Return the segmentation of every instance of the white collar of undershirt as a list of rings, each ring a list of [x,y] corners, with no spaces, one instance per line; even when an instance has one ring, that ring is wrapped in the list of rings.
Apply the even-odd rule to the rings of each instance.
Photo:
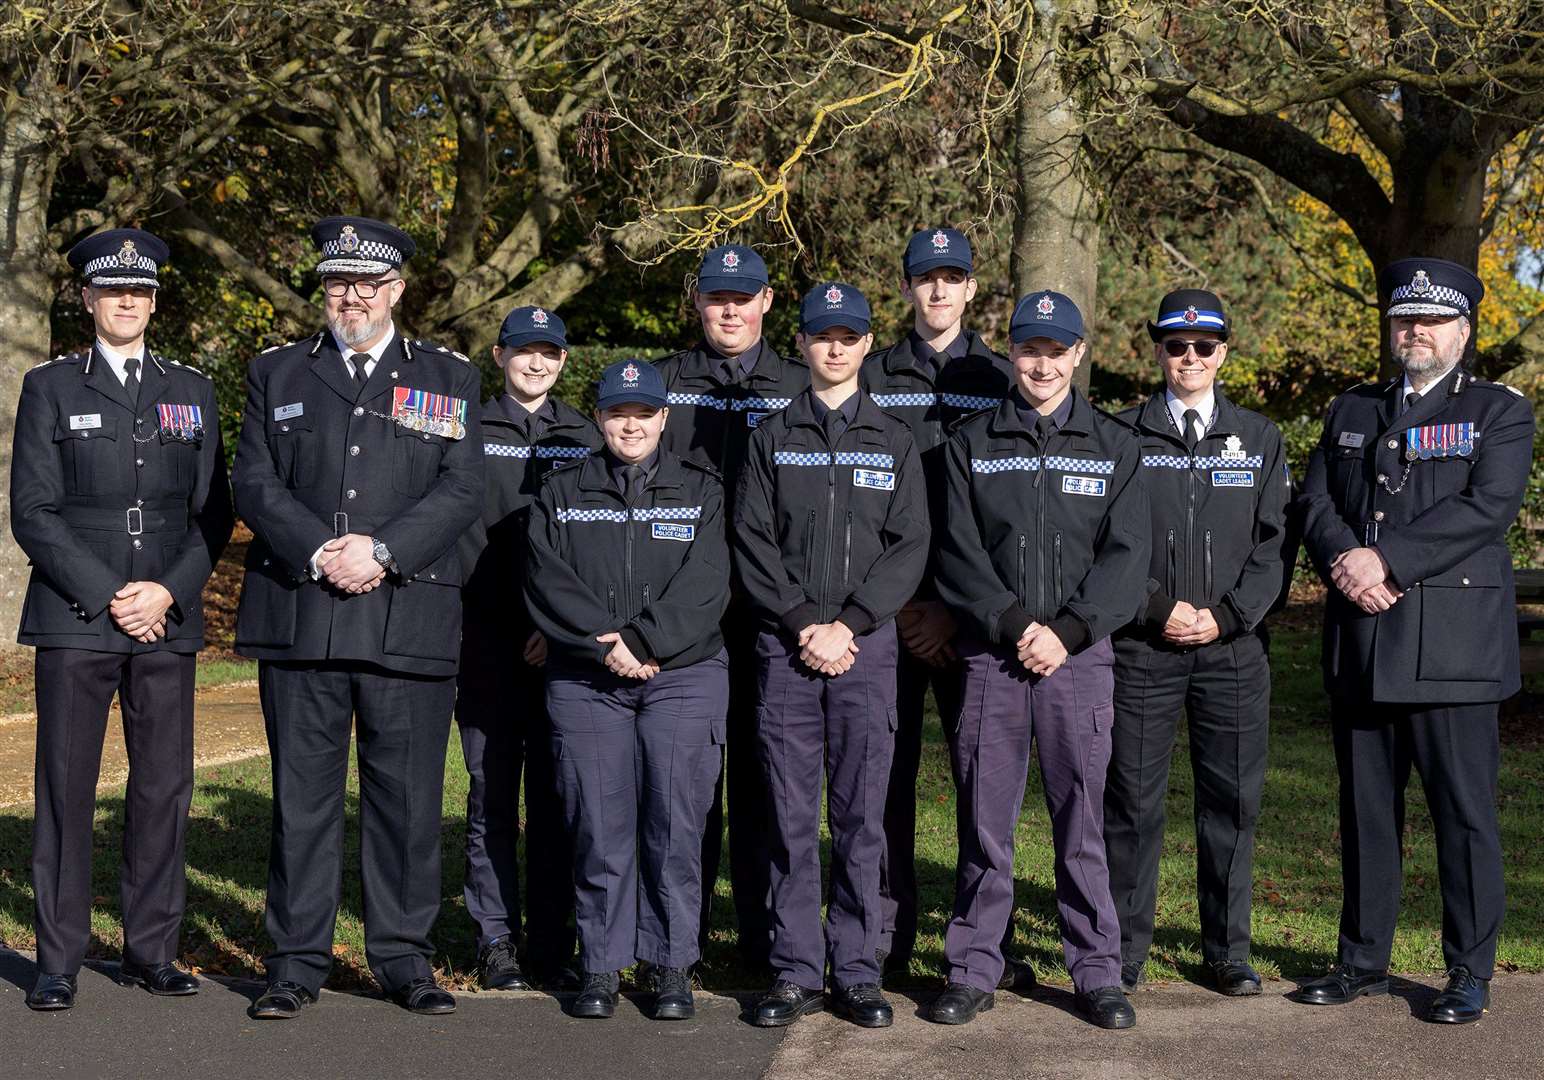
[[[1208,389],[1204,398],[1194,407],[1198,413],[1202,434],[1211,427],[1216,409],[1215,389]],[[1185,411],[1192,406],[1187,406],[1166,386],[1165,399],[1169,412],[1176,428],[1183,431]]]
[[[334,335],[334,342],[345,361],[346,368],[349,368],[349,358],[358,352],[363,351],[371,358],[365,363],[365,371],[366,377],[373,373],[374,367],[395,339],[396,335],[394,323],[389,328],[387,334],[369,350],[358,350],[347,346]]]
[[[142,383],[144,378],[144,352],[143,345],[138,353],[126,353],[118,351],[98,338],[95,343],[96,349],[107,363],[121,384],[126,384],[127,375],[126,366],[127,360],[132,357],[140,360],[140,378]]]
[[[1442,383],[1457,365],[1455,364],[1430,381],[1423,388],[1415,389],[1407,373],[1404,378],[1399,397],[1400,402],[1403,402],[1412,390],[1416,392],[1423,398]]]

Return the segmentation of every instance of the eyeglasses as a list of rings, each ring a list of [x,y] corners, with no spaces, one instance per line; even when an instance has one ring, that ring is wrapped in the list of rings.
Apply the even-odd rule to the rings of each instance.
[[[1192,349],[1199,358],[1210,358],[1222,343],[1208,340],[1190,341],[1175,339],[1168,339],[1163,342],[1163,348],[1170,357],[1178,358],[1183,356]]]
[[[373,300],[382,287],[386,286],[399,279],[371,280],[353,280],[333,278],[323,280],[323,287],[327,296],[334,298],[343,298],[351,287],[360,300]]]

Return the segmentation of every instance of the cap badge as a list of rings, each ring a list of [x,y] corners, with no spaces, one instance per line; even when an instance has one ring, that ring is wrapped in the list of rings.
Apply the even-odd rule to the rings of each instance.
[[[132,240],[126,239],[116,257],[118,264],[123,267],[131,267],[136,264],[138,256],[136,246]]]
[[[941,229],[936,231],[931,237],[931,243],[934,249],[939,252],[947,251],[949,247],[949,236]]]
[[[531,319],[533,325],[539,327],[546,327],[549,322],[549,317],[547,312],[540,308],[537,308],[532,312]]]
[[[1043,317],[1048,317],[1052,315],[1055,309],[1055,305],[1049,293],[1041,297],[1037,304],[1037,311]]]
[[[358,248],[360,243],[359,237],[352,225],[345,225],[341,228],[337,242],[338,250],[346,254],[355,252]]]
[[[835,285],[830,285],[823,296],[829,305],[840,304],[843,300],[843,294],[840,288]]]
[[[1185,310],[1183,317],[1186,323],[1194,324],[1198,321],[1199,315],[1198,310],[1192,305]]]
[[[1410,291],[1413,295],[1424,296],[1431,292],[1432,286],[1426,270],[1417,270],[1411,282]]]
[[[722,260],[722,266],[726,269],[733,269],[737,268],[741,260],[739,254],[733,250],[728,250],[723,253]]]
[[[629,362],[623,369],[621,373],[622,379],[625,384],[630,385],[636,384],[640,378],[640,372],[636,364]]]

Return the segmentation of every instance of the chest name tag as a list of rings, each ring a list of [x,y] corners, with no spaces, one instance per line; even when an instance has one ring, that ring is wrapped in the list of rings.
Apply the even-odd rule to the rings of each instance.
[[[99,429],[102,425],[100,413],[90,414],[73,415],[69,417],[70,430],[78,430]]]
[[[756,428],[770,414],[766,412],[745,412],[746,420],[748,428]]]
[[[661,522],[654,522],[651,527],[651,535],[653,539],[671,540],[685,542],[691,542],[694,538],[696,526],[690,525]]]
[[[1343,447],[1354,448],[1360,448],[1363,444],[1365,436],[1363,432],[1343,431],[1338,436],[1338,445]]]
[[[860,488],[865,488],[877,490],[893,491],[895,486],[895,473],[887,471],[856,468],[853,471],[853,486]]]
[[[304,415],[304,402],[298,402],[277,407],[273,410],[273,418],[276,422],[291,419]]]
[[[1252,472],[1248,470],[1213,470],[1211,474],[1212,487],[1245,487],[1252,488],[1254,484],[1254,477]]]
[[[1082,476],[1063,476],[1061,489],[1063,493],[1097,497],[1103,497],[1106,493],[1106,481],[1102,478]]]

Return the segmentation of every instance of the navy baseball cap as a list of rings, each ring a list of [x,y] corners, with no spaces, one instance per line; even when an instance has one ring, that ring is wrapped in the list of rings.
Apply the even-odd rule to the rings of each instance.
[[[96,287],[122,287],[135,286],[159,288],[158,269],[169,257],[169,248],[161,239],[142,229],[120,228],[99,232],[80,241],[71,248],[67,256],[70,265],[81,272],[87,284]]]
[[[969,274],[973,272],[973,254],[969,241],[960,231],[946,227],[917,232],[907,244],[903,258],[903,273],[908,280],[939,267],[949,267],[958,268]]]
[[[1448,260],[1416,257],[1397,261],[1385,267],[1379,276],[1379,291],[1389,296],[1388,317],[1425,315],[1440,317],[1470,316],[1485,294],[1484,286],[1478,277],[1465,267]]]
[[[1043,290],[1029,293],[1018,302],[1012,314],[1010,324],[1010,341],[1016,344],[1038,337],[1050,338],[1068,346],[1074,345],[1085,338],[1086,332],[1081,312],[1071,298],[1059,292]]]
[[[504,319],[499,333],[498,344],[503,347],[512,347],[538,342],[553,344],[562,349],[567,349],[565,324],[557,314],[537,306],[524,306],[513,309]]]
[[[416,252],[416,244],[408,234],[389,224],[370,218],[347,216],[335,216],[322,219],[313,226],[312,237],[323,258],[315,268],[319,275],[351,274],[360,275],[378,275],[397,269]]]
[[[871,318],[871,309],[865,297],[855,286],[841,282],[826,282],[817,285],[804,296],[800,309],[800,331],[807,334],[817,333],[834,326],[846,328],[861,334],[868,334]]]
[[[605,368],[597,384],[597,410],[603,410],[623,404],[636,403],[658,408],[666,407],[668,400],[666,388],[662,377],[654,365],[644,360],[634,359],[614,363]]]
[[[769,282],[767,267],[763,259],[752,248],[742,245],[731,244],[715,247],[706,253],[699,267],[696,289],[699,294],[718,292],[734,292],[752,295],[760,292]]]
[[[1230,332],[1230,325],[1220,299],[1211,291],[1196,289],[1182,289],[1170,292],[1160,301],[1157,320],[1148,323],[1148,330],[1153,342],[1161,341],[1168,333],[1189,331],[1211,332],[1226,341]]]

